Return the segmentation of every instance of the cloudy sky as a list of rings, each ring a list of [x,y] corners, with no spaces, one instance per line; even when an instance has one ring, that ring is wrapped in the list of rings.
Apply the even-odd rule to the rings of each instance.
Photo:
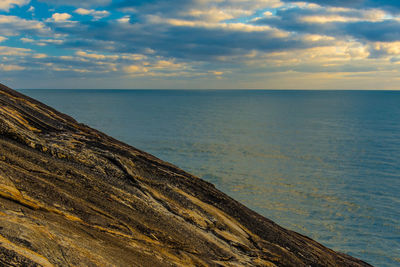
[[[306,2],[287,0],[169,0],[0,0],[0,82],[15,88],[166,88],[210,89],[231,88],[292,89],[400,89],[400,0],[310,0]]]

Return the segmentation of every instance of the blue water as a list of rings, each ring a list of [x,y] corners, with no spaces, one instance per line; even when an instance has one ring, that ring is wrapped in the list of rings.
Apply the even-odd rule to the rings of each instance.
[[[83,122],[129,144],[153,154],[213,183],[221,190],[263,215],[288,228],[311,237],[331,248],[360,258],[377,266],[400,266],[400,92],[355,91],[192,91],[134,90],[130,91],[112,90],[24,90],[23,92],[75,117],[78,121]]]

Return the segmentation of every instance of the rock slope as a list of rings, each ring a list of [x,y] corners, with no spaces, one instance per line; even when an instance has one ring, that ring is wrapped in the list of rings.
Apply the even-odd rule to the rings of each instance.
[[[307,237],[283,228],[254,212],[216,189],[213,185],[153,156],[114,139],[98,131],[78,123],[70,117],[0,84],[0,266],[370,266],[365,262],[331,250]]]

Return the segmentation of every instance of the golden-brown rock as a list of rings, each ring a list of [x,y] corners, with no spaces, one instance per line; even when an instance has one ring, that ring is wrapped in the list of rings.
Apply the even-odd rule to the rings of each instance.
[[[78,123],[74,119],[0,84],[0,265],[13,266],[264,266],[370,266],[365,262],[331,250],[305,236],[283,228],[247,208],[218,190],[212,185],[148,154],[116,140],[100,132]]]

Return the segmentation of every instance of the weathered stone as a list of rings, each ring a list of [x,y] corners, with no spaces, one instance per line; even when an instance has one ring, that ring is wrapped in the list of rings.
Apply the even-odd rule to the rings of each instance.
[[[1,85],[0,90],[0,265],[13,266],[308,266],[370,266],[366,263],[344,254],[335,252],[309,238],[281,227],[247,208],[218,190],[212,185],[148,154],[116,140],[32,99]]]

